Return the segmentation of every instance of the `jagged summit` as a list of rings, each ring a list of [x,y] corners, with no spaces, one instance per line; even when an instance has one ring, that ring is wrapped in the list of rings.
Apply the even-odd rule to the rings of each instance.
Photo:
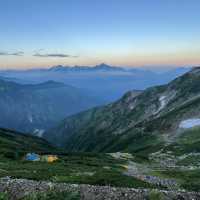
[[[49,71],[54,71],[61,70],[67,67],[62,65],[56,65],[58,66],[54,66],[49,69]]]
[[[104,63],[101,63],[101,64],[90,67],[86,66],[77,66],[79,65],[73,66],[66,66],[60,65],[51,67],[49,70],[50,71],[92,71],[90,72],[95,71],[117,71],[121,70],[120,71],[124,70],[124,68],[120,67],[111,66]]]
[[[112,66],[108,65],[104,63],[101,63],[101,64],[94,66],[94,70],[98,70],[111,71],[123,71],[126,69],[122,67]]]
[[[97,68],[110,68],[111,66],[104,63],[101,63],[101,64],[94,66]]]

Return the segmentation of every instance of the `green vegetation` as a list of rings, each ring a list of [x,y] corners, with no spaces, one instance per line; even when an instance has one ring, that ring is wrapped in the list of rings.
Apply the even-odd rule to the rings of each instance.
[[[4,129],[0,129],[0,155],[11,159],[17,159],[24,155],[26,155],[24,154],[31,151],[36,152],[44,152],[42,153],[49,152],[56,152],[57,149],[52,146],[46,141],[43,139],[36,137],[24,134],[9,130]]]
[[[177,138],[175,142],[170,145],[169,145],[163,150],[167,151],[171,151],[176,155],[182,155],[188,153],[196,153],[200,152],[200,128],[198,127],[190,129],[189,129],[185,131]]]
[[[164,200],[164,196],[163,193],[160,192],[156,190],[152,190],[149,195],[148,199],[151,200]]]
[[[0,200],[9,200],[9,198],[8,194],[4,192],[0,192]]]
[[[185,158],[177,162],[176,164],[182,166],[199,166],[200,162],[200,155],[190,155]]]
[[[45,180],[57,182],[76,183],[90,184],[99,185],[107,185],[129,187],[151,187],[153,186],[144,182],[128,176],[124,175],[123,173],[125,169],[121,166],[126,165],[126,160],[112,158],[111,156],[106,154],[84,153],[63,153],[56,150],[51,146],[44,140],[39,138],[22,134],[2,129],[0,131],[0,146],[1,144],[0,153],[1,153],[0,158],[0,177],[10,176],[13,178],[23,178],[35,180]],[[27,152],[48,153],[58,153],[59,157],[59,160],[53,163],[39,162],[33,162],[25,161],[24,157]]]
[[[141,188],[153,187],[152,185],[139,180],[129,176],[123,175],[124,170],[123,166],[127,163],[123,160],[115,159],[108,155],[104,154],[84,154],[86,153],[72,154],[70,153],[59,157],[59,160],[53,163],[37,162],[32,162],[20,160],[12,160],[5,158],[1,159],[0,166],[0,177],[9,176],[16,178],[23,178],[35,180],[46,180],[56,182],[77,183],[82,184],[105,185],[129,187],[136,187],[134,188],[143,187]]]
[[[200,136],[199,138],[200,132],[200,128],[198,127],[194,127],[194,128],[187,130],[182,135],[179,139],[179,143],[180,142],[183,144],[191,144],[195,142],[200,142]]]

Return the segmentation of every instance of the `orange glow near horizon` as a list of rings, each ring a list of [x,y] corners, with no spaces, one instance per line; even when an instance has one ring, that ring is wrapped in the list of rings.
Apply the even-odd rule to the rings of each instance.
[[[87,56],[75,58],[36,58],[32,56],[0,56],[0,69],[24,69],[49,67],[57,65],[67,65],[72,66],[76,65],[87,66],[93,66],[102,63],[106,63],[110,65],[117,66],[137,67],[142,66],[191,66],[200,64],[200,51],[190,52],[184,51],[186,52],[166,53],[139,54],[117,55],[109,55],[107,54],[94,57]]]

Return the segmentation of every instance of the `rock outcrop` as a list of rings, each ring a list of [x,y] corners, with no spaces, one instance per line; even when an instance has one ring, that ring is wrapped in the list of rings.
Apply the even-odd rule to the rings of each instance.
[[[8,192],[10,200],[18,200],[29,194],[37,192],[45,192],[53,190],[60,192],[64,191],[75,192],[79,192],[82,200],[122,200],[145,200],[149,199],[153,196],[157,198],[158,196],[165,200],[180,200],[178,199],[185,200],[200,200],[200,193],[196,192],[176,191],[155,190],[149,189],[145,189],[123,188],[119,188],[107,186],[102,186],[80,185],[76,184],[56,183],[44,181],[41,182],[37,181],[22,179],[12,179],[7,177],[0,179],[0,192]]]

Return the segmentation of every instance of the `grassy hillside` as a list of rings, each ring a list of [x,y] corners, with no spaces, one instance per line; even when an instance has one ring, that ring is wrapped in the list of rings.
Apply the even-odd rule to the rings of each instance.
[[[16,159],[20,157],[25,155],[25,153],[30,152],[36,152],[40,153],[51,152],[55,152],[56,150],[56,148],[55,148],[46,141],[43,139],[37,137],[24,134],[9,130],[5,129],[0,129],[0,156],[3,157],[14,159]]]
[[[13,178],[22,178],[36,180],[44,180],[56,182],[77,183],[99,185],[107,185],[133,187],[149,187],[151,188],[156,186],[137,179],[130,177],[124,174],[126,170],[127,161],[122,159],[116,159],[111,156],[107,154],[77,153],[65,153],[59,149],[55,148],[43,139],[37,137],[24,134],[9,130],[4,129],[0,129],[0,178],[2,177],[9,176]],[[44,162],[37,162],[25,161],[24,157],[27,152],[35,152],[41,154],[57,154],[59,158],[56,162],[52,163]]]
[[[163,144],[173,141],[173,139],[178,133],[182,131],[179,127],[180,123],[184,120],[192,118],[199,118],[200,98],[200,90],[198,86],[200,85],[200,68],[194,68],[193,70],[178,78],[166,85],[154,87],[148,89],[138,95],[134,95],[134,93],[130,92],[125,95],[118,101],[103,107],[95,108],[67,118],[58,126],[46,133],[45,136],[49,141],[63,147],[67,150],[73,151],[100,152],[106,152],[127,151],[135,152],[140,150],[152,152],[162,148]]]

